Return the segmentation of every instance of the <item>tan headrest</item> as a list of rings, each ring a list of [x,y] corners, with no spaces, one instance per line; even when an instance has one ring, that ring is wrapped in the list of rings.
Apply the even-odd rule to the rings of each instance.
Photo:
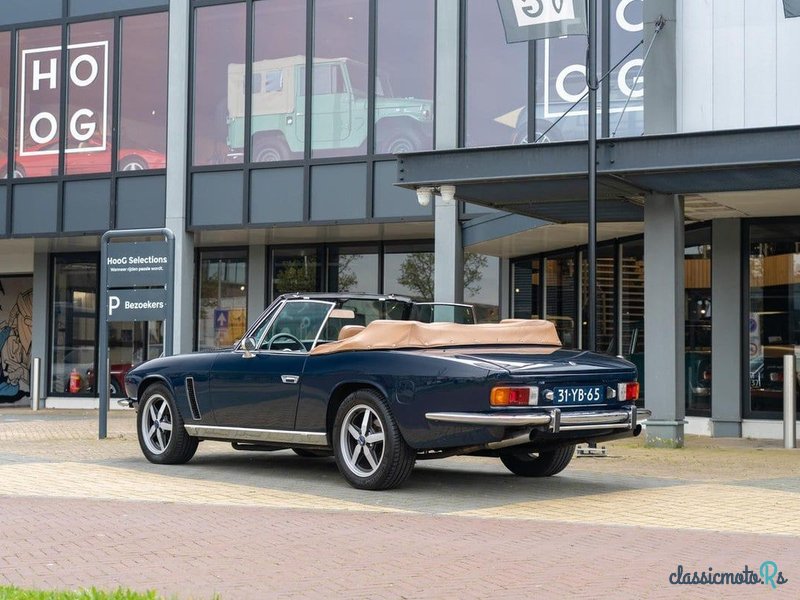
[[[338,340],[341,341],[352,337],[356,335],[366,328],[362,325],[344,325],[340,331],[338,336]]]

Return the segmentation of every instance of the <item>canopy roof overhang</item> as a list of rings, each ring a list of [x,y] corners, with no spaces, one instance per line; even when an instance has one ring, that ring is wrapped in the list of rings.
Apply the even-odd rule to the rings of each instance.
[[[800,188],[800,126],[640,136],[633,138],[610,138],[598,140],[597,211],[599,222],[621,222],[642,221],[644,198],[649,192],[682,195]],[[587,141],[553,143],[423,152],[398,155],[397,185],[413,189],[423,186],[456,185],[456,198],[479,205],[557,223],[583,223],[587,221]]]

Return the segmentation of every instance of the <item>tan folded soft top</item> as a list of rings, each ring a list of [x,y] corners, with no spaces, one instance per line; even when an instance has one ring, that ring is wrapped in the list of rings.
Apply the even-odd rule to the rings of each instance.
[[[382,350],[408,348],[427,348],[461,346],[534,345],[562,346],[555,327],[551,322],[543,320],[508,319],[498,323],[470,325],[447,323],[424,323],[413,321],[376,320],[356,334],[339,341],[318,345],[309,354],[322,354],[360,350]]]

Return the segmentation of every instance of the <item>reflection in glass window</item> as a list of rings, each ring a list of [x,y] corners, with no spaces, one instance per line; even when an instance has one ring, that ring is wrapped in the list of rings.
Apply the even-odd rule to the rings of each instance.
[[[159,357],[163,353],[164,331],[164,323],[160,321],[145,322],[113,322],[108,324],[109,330],[109,356],[110,366],[109,379],[110,393],[112,397],[125,397],[124,378],[126,373],[134,367],[146,361]]]
[[[76,258],[56,256],[53,272],[53,290],[54,300],[51,317],[52,331],[52,347],[50,359],[50,394],[89,395],[95,392],[97,313],[97,294],[98,282],[96,257]]]
[[[322,291],[322,268],[318,248],[277,248],[273,250],[272,269],[272,277],[273,297],[286,293]]]
[[[51,176],[58,173],[59,116],[61,107],[59,66],[61,58],[61,27],[54,27],[20,30],[18,34],[17,90],[15,148],[16,156],[13,167],[13,177],[23,177]]]
[[[576,261],[574,253],[570,253],[546,259],[546,292],[547,296],[546,305],[546,319],[554,323],[564,348],[575,348],[577,344],[576,320],[577,316],[576,287]]]
[[[500,259],[475,253],[465,252],[464,257],[464,288],[463,292],[464,302],[473,305],[475,309],[477,323],[490,322],[496,322],[500,321],[499,304],[499,291]]]
[[[540,318],[539,299],[540,287],[539,258],[523,260],[512,263],[512,278],[513,284],[512,305],[513,318],[529,319],[534,318]]]
[[[748,321],[749,351],[749,400],[746,404],[746,416],[755,416],[759,418],[781,418],[783,409],[783,355],[800,356],[800,251],[800,227],[796,223],[768,223],[749,226],[749,317]],[[800,379],[794,383],[796,388],[796,400],[800,405]]]
[[[245,251],[201,251],[200,256],[197,343],[198,350],[231,346],[245,334],[247,321],[247,255]]]
[[[375,126],[376,152],[392,154],[432,149],[433,135],[434,47],[435,3],[428,0],[406,0],[399,2],[392,0],[378,0],[377,5],[377,70],[375,90]]]
[[[236,119],[243,129],[244,101],[245,16],[245,3],[237,3],[203,7],[195,9],[194,38],[193,93],[193,165],[206,165],[242,162],[241,146],[229,148],[229,141],[236,144],[236,137],[232,136],[227,123]],[[238,140],[243,139],[240,132]]]
[[[328,251],[328,291],[337,292],[350,292],[375,293],[378,288],[378,270],[379,256],[375,247],[331,247]]]
[[[684,253],[685,291],[685,353],[686,413],[692,415],[711,416],[712,389],[711,362],[712,332],[711,312],[711,232],[709,228],[688,230],[685,235],[686,244]]]
[[[507,44],[497,3],[484,0],[468,0],[466,8],[467,31],[466,36],[466,137],[464,144],[468,147],[527,142],[527,91],[528,47],[526,43]]]
[[[387,294],[407,295],[419,301],[432,301],[434,297],[434,275],[435,255],[426,247],[420,245],[416,247],[406,247],[402,249],[387,249],[384,259],[384,272],[383,291]]]
[[[8,159],[7,161],[9,109],[10,75],[9,64],[10,66],[10,46],[11,34],[8,32],[0,32],[0,179],[5,179],[8,175]]]
[[[113,20],[103,20],[69,25],[69,38],[67,84],[67,108],[65,174],[71,174],[107,172],[111,169],[111,119],[112,93]]]
[[[367,87],[366,66],[368,62],[368,35],[369,21],[368,0],[317,0],[314,4],[314,64],[320,68],[319,76],[314,72],[312,88],[312,155],[317,156],[345,156],[364,154],[367,134]]]
[[[645,347],[644,314],[644,242],[640,239],[622,244],[621,282],[622,290],[622,348],[620,353],[627,359],[635,364],[639,373],[640,389],[640,398],[644,398],[646,393],[644,386],[644,353]]]
[[[261,344],[261,349],[267,350],[292,351],[302,351],[310,350],[332,306],[331,303],[312,301],[293,301],[286,303],[269,328]]]
[[[126,17],[121,20],[121,58],[120,73],[119,144],[117,168],[124,171],[165,168],[166,162],[167,78],[168,74],[168,12]]]
[[[275,161],[302,157],[304,146],[305,113],[304,96],[306,3],[293,0],[263,0],[254,3],[254,29],[253,40],[251,153],[253,162]],[[230,146],[239,151],[244,147],[244,96],[241,105],[232,110],[228,133]],[[243,65],[231,65],[231,72],[243,78]]]
[[[609,245],[597,247],[596,254],[597,258],[596,267],[596,351],[617,354],[615,347],[616,338],[615,331],[615,277],[614,273],[615,257],[614,247]],[[588,325],[589,312],[588,307],[589,286],[588,288],[589,269],[586,250],[582,254],[581,288],[582,310],[582,348],[589,348]]]

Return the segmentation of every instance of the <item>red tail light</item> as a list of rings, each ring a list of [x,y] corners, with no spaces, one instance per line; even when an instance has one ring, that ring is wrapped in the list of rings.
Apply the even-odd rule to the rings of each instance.
[[[490,402],[491,406],[521,406],[536,405],[538,402],[538,387],[523,387],[519,388],[511,387],[494,387],[491,392]]]
[[[637,382],[618,383],[618,400],[621,402],[638,400],[639,392],[639,383]]]

